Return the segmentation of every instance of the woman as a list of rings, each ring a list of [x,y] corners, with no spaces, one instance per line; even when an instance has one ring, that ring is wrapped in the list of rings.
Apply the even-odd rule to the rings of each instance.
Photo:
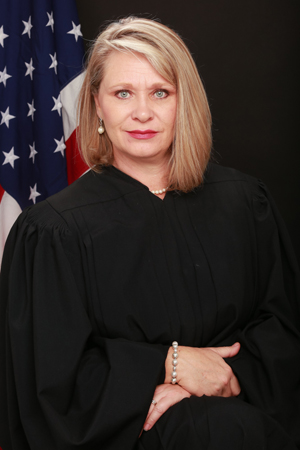
[[[83,155],[92,170],[64,191],[25,211],[14,226],[6,245],[1,280],[1,392],[0,445],[4,450],[47,449],[217,449],[296,449],[299,444],[299,349],[297,269],[286,234],[271,198],[262,183],[238,172],[208,163],[211,144],[211,119],[205,94],[194,63],[182,40],[170,29],[152,20],[129,18],[112,24],[100,34],[91,52],[80,97],[79,118],[79,138]]]

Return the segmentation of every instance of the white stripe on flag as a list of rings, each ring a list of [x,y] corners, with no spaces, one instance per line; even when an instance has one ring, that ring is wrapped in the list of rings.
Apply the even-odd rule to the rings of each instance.
[[[65,86],[61,93],[62,112],[65,141],[69,138],[77,126],[76,113],[77,112],[78,98],[81,87],[84,77],[85,73],[83,72],[75,78],[69,83]]]
[[[4,246],[6,239],[13,224],[21,212],[21,209],[18,203],[6,192],[4,192],[2,199],[0,203],[0,218],[1,216],[0,225],[0,263],[1,263]]]

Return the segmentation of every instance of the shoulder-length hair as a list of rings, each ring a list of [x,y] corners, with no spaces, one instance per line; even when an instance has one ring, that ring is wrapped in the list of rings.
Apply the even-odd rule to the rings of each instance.
[[[79,97],[78,119],[79,123],[78,136],[80,149],[84,160],[94,171],[101,171],[101,166],[113,164],[113,151],[112,144],[106,132],[100,136],[97,131],[98,123],[94,97],[98,92],[104,74],[106,60],[112,51],[133,52],[144,56],[158,73],[176,88],[177,96],[177,108],[173,139],[169,164],[169,189],[187,192],[202,184],[204,174],[210,155],[212,141],[211,134],[211,115],[205,91],[192,56],[181,38],[171,29],[155,21],[143,18],[129,17],[113,23],[103,30],[94,43],[88,58],[85,77]]]

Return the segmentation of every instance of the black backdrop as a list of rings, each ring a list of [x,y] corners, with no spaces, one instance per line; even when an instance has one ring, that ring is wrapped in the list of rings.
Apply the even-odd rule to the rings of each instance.
[[[213,117],[214,157],[223,165],[231,166],[261,179],[267,184],[274,197],[287,226],[299,261],[300,261],[300,179],[299,175],[300,159],[298,139],[300,119],[299,92],[300,74],[298,64],[300,41],[299,31],[300,0],[153,0],[145,2],[134,0],[76,0],[86,46],[95,38],[104,22],[130,14],[158,18],[165,24],[176,30],[183,38],[193,55],[206,89]]]

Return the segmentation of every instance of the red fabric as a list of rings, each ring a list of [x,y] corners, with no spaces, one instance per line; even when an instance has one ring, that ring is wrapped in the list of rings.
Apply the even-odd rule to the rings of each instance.
[[[76,128],[66,142],[66,152],[67,168],[68,184],[71,184],[85,172],[88,170],[88,167],[81,158],[77,142],[76,135]]]
[[[1,201],[5,191],[4,190],[0,184],[0,203]],[[3,450],[1,448],[0,446],[0,450]]]

